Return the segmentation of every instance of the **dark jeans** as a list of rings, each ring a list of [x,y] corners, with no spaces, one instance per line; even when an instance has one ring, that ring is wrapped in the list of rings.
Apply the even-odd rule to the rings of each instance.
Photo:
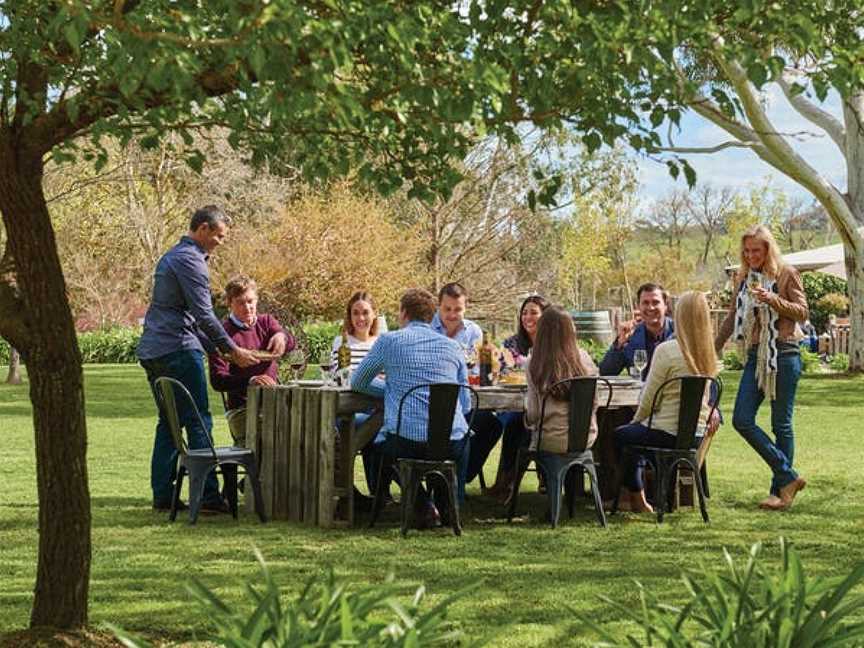
[[[615,429],[615,441],[619,457],[624,456],[624,448],[628,446],[654,446],[664,448],[674,448],[677,440],[676,436],[661,430],[651,429],[640,423],[631,423]],[[622,477],[622,483],[632,492],[638,492],[644,490],[644,469],[647,464],[647,460],[645,456],[632,453],[625,455],[628,457]],[[701,442],[701,437],[694,437],[694,448]]]
[[[487,410],[479,410],[475,413],[472,425],[473,436],[470,445],[470,450],[465,479],[465,483],[470,483],[481,471],[491,451],[502,436],[503,426],[494,412]],[[465,415],[466,420],[471,420],[471,411]]]
[[[764,399],[764,394],[758,386],[756,378],[756,348],[749,351],[737,395],[733,415],[733,426],[769,466],[773,474],[770,486],[770,494],[778,495],[780,489],[796,479],[798,475],[792,468],[794,455],[794,438],[792,424],[795,394],[801,371],[801,358],[798,352],[781,353],[778,358],[778,369],[776,379],[776,399],[771,402],[771,426],[775,441],[771,440],[756,422],[757,412]]]
[[[386,456],[392,459],[403,458],[423,459],[426,455],[426,444],[409,440],[392,434],[387,434],[383,442],[374,444],[372,457],[373,461],[372,466],[376,478],[382,462]],[[467,436],[459,440],[451,440],[449,446],[449,457],[455,461],[457,474],[457,498],[460,503],[464,501],[465,485],[465,475],[468,461],[469,449],[471,444]],[[419,490],[421,496],[430,501],[432,500],[422,487]]]
[[[212,438],[212,419],[209,410],[206,376],[201,351],[181,350],[160,357],[141,361],[155,399],[155,379],[165,376],[179,380],[190,393],[206,428],[202,428],[187,398],[178,396],[176,400],[180,424],[186,430],[189,449],[208,448],[208,437]],[[167,420],[159,407],[158,420],[151,462],[151,484],[154,504],[163,505],[170,504],[173,493],[178,453]],[[219,503],[218,484],[214,471],[207,476],[202,503]]]
[[[519,447],[528,448],[530,441],[530,434],[525,426],[523,412],[503,412],[498,415],[504,429],[499,467],[500,472],[514,472],[516,468],[516,457]]]

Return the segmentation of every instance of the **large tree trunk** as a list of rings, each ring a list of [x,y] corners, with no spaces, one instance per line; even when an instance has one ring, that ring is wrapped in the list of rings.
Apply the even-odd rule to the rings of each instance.
[[[87,623],[89,576],[91,557],[91,521],[86,459],[86,436],[81,359],[52,228],[42,188],[43,164],[41,155],[27,149],[28,144],[6,133],[0,140],[0,207],[6,227],[21,309],[16,314],[4,306],[0,315],[0,332],[20,350],[27,364],[34,423],[39,517],[39,552],[31,624],[70,628],[82,626]]]
[[[20,371],[20,354],[13,346],[10,350],[10,357],[9,368],[6,381],[6,384],[16,385],[22,382]]]
[[[845,263],[847,275],[847,288],[850,299],[850,325],[849,350],[849,364],[850,370],[859,372],[864,370],[864,248],[859,249],[858,254],[849,246],[845,246]]]

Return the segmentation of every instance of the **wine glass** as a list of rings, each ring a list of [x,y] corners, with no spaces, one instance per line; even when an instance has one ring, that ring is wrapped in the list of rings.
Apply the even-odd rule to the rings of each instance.
[[[331,350],[327,349],[321,351],[318,361],[321,373],[321,377],[324,385],[328,386],[332,384],[332,374],[331,374],[333,362],[333,355]]]
[[[637,370],[641,380],[645,368],[648,362],[647,357],[647,351],[644,349],[637,349],[634,353],[634,365]]]
[[[303,372],[306,362],[305,354],[299,349],[294,349],[286,355],[286,360],[292,372],[292,377],[295,382],[301,378],[302,378]]]

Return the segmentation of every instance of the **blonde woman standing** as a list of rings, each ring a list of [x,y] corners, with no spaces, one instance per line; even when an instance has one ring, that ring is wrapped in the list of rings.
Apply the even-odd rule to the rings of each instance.
[[[624,447],[644,445],[672,448],[676,445],[681,382],[673,383],[664,388],[653,415],[651,429],[647,426],[655,396],[664,382],[677,377],[696,374],[715,377],[717,373],[717,361],[711,337],[710,315],[707,300],[702,292],[689,291],[680,296],[675,311],[676,337],[660,344],[656,347],[637,410],[631,423],[616,429],[615,438],[619,454],[623,455]],[[630,510],[636,512],[654,512],[645,497],[643,478],[645,457],[631,455],[631,462],[624,468],[623,483],[629,494]],[[702,419],[706,424],[710,408],[707,387],[702,409]],[[695,437],[697,445],[702,437]]]
[[[735,281],[734,300],[714,342],[718,353],[729,337],[733,336],[746,360],[733,412],[733,425],[769,466],[773,474],[768,498],[759,503],[762,509],[782,510],[790,507],[796,495],[807,483],[793,468],[794,440],[792,421],[795,394],[801,371],[801,361],[795,323],[803,323],[810,314],[800,275],[795,269],[784,264],[776,241],[768,228],[759,225],[745,231],[741,240],[741,265]],[[756,422],[756,413],[766,397],[770,400],[773,442]]]

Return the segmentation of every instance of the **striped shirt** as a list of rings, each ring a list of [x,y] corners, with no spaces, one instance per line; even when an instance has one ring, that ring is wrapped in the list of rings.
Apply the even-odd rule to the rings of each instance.
[[[371,337],[366,341],[362,341],[349,334],[347,339],[347,343],[351,353],[351,358],[350,369],[355,370],[366,356],[378,338],[377,337]],[[338,368],[338,351],[342,344],[342,335],[337,335],[334,339],[332,344],[331,359],[334,370]]]
[[[375,441],[380,444],[388,433],[395,433],[400,402],[403,395],[411,388],[422,383],[450,383],[467,384],[467,370],[464,354],[459,344],[435,332],[430,325],[419,321],[412,321],[400,330],[381,335],[352,376],[351,387],[356,391],[384,398],[385,408],[384,422]],[[423,442],[427,441],[428,408],[428,390],[420,389],[407,398],[403,407],[400,436],[413,441]],[[468,389],[460,391],[460,407],[456,408],[451,440],[461,440],[469,430],[464,415],[472,407]],[[375,377],[382,372],[386,375],[386,382]]]

